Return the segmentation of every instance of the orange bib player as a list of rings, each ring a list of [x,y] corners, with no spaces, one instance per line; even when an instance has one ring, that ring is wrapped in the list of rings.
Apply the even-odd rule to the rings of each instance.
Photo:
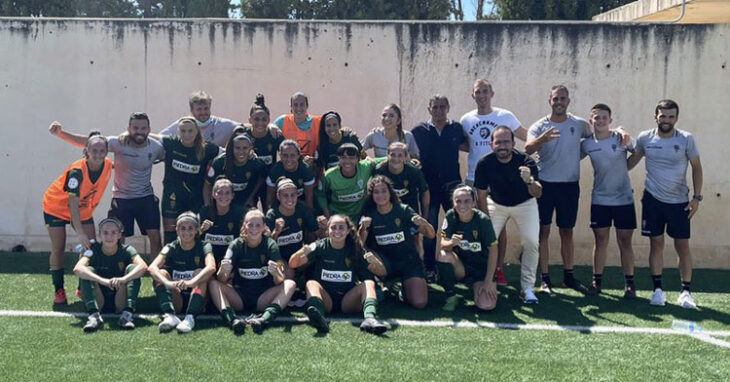
[[[51,242],[50,269],[55,290],[54,304],[66,304],[67,300],[64,287],[64,265],[63,256],[66,243],[66,231],[65,226],[70,223],[78,235],[81,246],[85,249],[90,249],[91,241],[95,238],[93,216],[93,212],[100,202],[110,178],[113,165],[111,160],[107,158],[108,148],[108,140],[97,131],[93,131],[89,135],[83,158],[72,163],[49,187],[44,193],[43,202],[43,213],[45,222]]]
[[[301,150],[303,156],[308,156],[316,159],[319,142],[320,116],[308,114],[308,98],[304,93],[298,92],[291,96],[290,101],[291,113],[279,116],[274,122],[282,131],[282,133],[286,139],[291,139],[297,142]]]

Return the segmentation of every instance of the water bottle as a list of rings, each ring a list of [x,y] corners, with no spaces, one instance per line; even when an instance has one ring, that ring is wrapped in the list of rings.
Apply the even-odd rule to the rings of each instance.
[[[686,333],[702,333],[702,327],[693,322],[686,321],[682,320],[672,320],[672,327],[674,330]]]
[[[85,249],[83,245],[82,244],[78,244],[75,248],[75,252],[86,257],[90,257],[93,255],[93,251],[90,249]],[[92,244],[96,241],[92,240],[90,240],[91,244]]]

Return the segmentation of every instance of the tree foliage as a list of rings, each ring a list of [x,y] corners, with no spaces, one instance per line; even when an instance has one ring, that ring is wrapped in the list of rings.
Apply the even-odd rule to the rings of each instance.
[[[229,11],[238,7],[227,0],[165,0],[161,1],[145,0],[136,1],[132,0],[0,0],[0,16],[19,17],[147,17],[172,18],[199,17],[218,17],[225,18],[229,17]]]
[[[460,4],[460,0],[243,0],[241,10],[243,17],[248,18],[277,18],[300,19],[330,19],[409,20],[420,20],[424,19],[443,20],[450,18],[456,9],[456,4]]]
[[[595,15],[634,1],[635,0],[493,0],[495,13],[500,19],[507,20],[586,20]]]

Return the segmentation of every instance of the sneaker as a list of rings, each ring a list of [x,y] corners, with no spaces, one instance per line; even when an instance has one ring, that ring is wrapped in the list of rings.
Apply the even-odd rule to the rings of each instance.
[[[66,293],[64,288],[59,288],[55,293],[53,303],[56,305],[66,305],[67,303]]]
[[[425,271],[425,279],[427,283],[436,283],[438,280],[438,275],[436,270],[431,269]]]
[[[260,315],[251,315],[246,319],[246,323],[251,327],[254,333],[258,334],[262,334],[264,329],[267,325],[267,322],[263,320],[262,316]]]
[[[177,331],[182,334],[191,332],[193,329],[195,325],[195,321],[193,316],[189,314],[185,316],[185,317],[176,327]]]
[[[495,280],[497,285],[500,286],[507,286],[508,284],[506,277],[502,268],[497,268],[495,274]]]
[[[664,292],[660,288],[656,288],[658,289],[655,289],[651,296],[650,305],[659,306],[665,306],[666,302],[666,297]]]
[[[683,290],[680,294],[677,300],[677,302],[682,308],[696,310],[698,309],[696,303],[693,298],[690,292],[686,290]]]
[[[246,325],[246,321],[238,317],[237,317],[235,318],[234,318],[231,324],[231,328],[233,331],[235,335],[240,335],[244,334]]]
[[[306,309],[306,314],[309,320],[309,324],[315,328],[316,328],[318,333],[329,333],[329,327],[326,321],[318,309],[312,306],[311,306]]]
[[[634,287],[632,286],[628,286],[628,284],[625,288],[623,298],[626,299],[633,299],[636,297],[636,293]]]
[[[598,295],[602,293],[602,289],[594,280],[588,288],[586,294],[593,296]]]
[[[363,320],[360,326],[360,330],[369,333],[377,335],[381,335],[387,331],[387,326],[382,321],[375,318],[367,318]]]
[[[543,293],[552,294],[550,295],[554,294],[554,291],[551,283],[549,279],[545,280],[542,280],[541,285],[540,291]]]
[[[459,304],[460,300],[458,295],[452,295],[448,297],[447,296],[446,301],[442,307],[442,311],[452,312],[456,309]]]
[[[123,311],[118,321],[118,325],[123,329],[127,330],[131,330],[135,328],[134,320],[132,312],[126,310],[124,311]]]
[[[98,312],[96,313],[90,314],[85,325],[83,327],[84,332],[91,333],[96,331],[103,326],[103,320],[100,314]]]
[[[521,298],[524,304],[533,305],[538,304],[539,300],[538,299],[534,293],[532,288],[527,288],[521,292]]]
[[[584,294],[588,294],[589,293],[587,288],[580,283],[577,279],[573,278],[572,279],[568,279],[563,281],[562,286],[565,288],[569,288]]]
[[[169,332],[175,328],[181,323],[179,319],[175,314],[165,313],[162,322],[158,326],[160,333],[164,333]]]

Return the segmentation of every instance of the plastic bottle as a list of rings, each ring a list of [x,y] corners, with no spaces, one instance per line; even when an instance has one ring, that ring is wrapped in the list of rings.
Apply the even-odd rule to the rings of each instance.
[[[702,327],[693,322],[686,321],[682,320],[672,320],[672,329],[682,332],[687,333],[702,333]]]
[[[76,253],[77,253],[86,257],[90,257],[93,255],[93,251],[90,249],[85,249],[83,245],[82,244],[78,244],[75,248]],[[90,241],[92,244],[96,241],[92,240]]]

